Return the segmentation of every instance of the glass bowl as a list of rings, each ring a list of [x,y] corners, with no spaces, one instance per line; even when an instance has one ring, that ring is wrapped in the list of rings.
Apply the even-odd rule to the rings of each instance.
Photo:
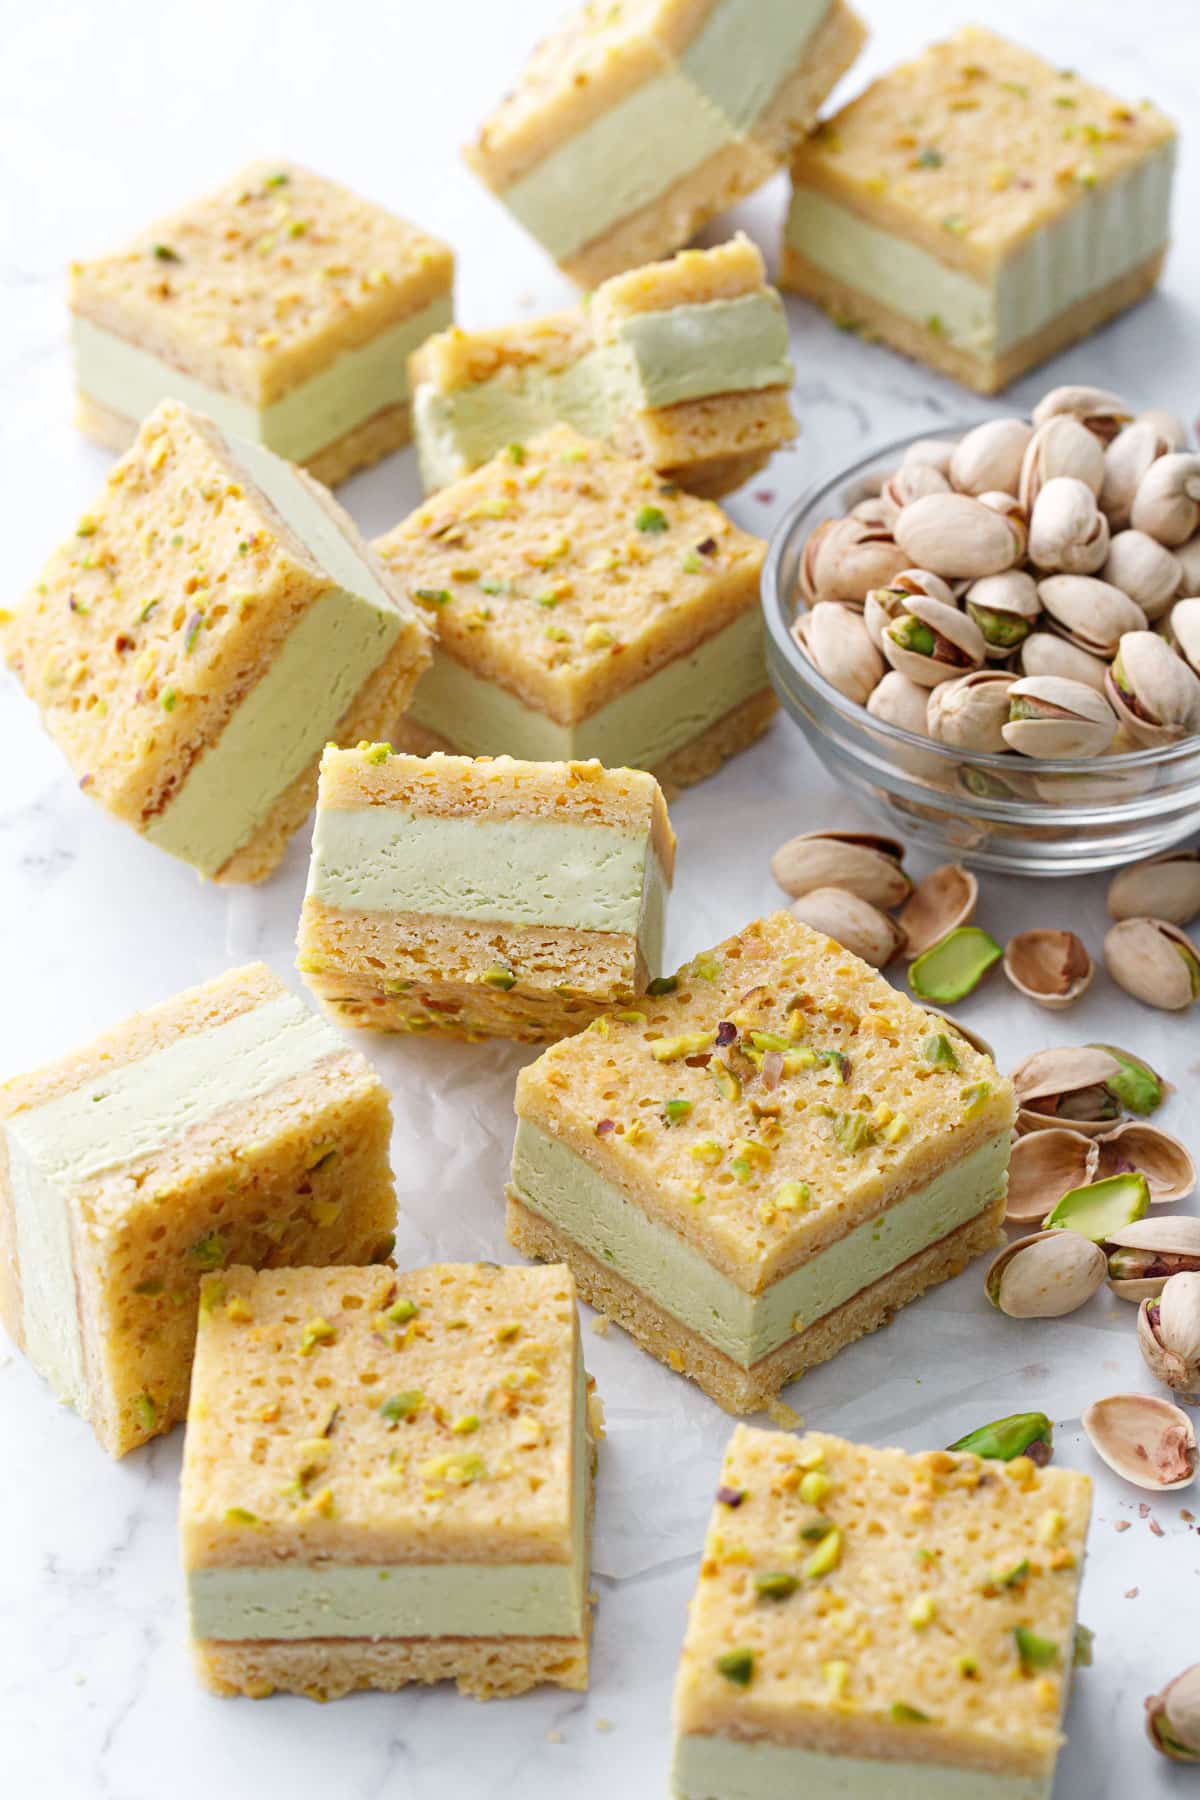
[[[894,441],[805,492],[781,520],[770,541],[762,582],[769,673],[780,700],[829,772],[909,841],[945,857],[1000,871],[1033,875],[1071,875],[1109,868],[1165,850],[1200,827],[1200,739],[1086,760],[1033,759],[1016,754],[966,753],[874,718],[822,678],[791,636],[792,621],[805,606],[797,581],[801,555],[810,532],[825,518],[842,515],[877,488],[877,477],[895,467],[910,444],[929,430]],[[970,422],[936,430],[948,438],[970,428]]]

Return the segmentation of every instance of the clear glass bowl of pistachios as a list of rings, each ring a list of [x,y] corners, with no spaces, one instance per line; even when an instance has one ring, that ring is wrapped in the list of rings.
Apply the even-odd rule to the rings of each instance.
[[[1181,422],[1161,412],[1138,415],[1104,389],[1054,389],[1028,419],[998,417],[889,443],[802,494],[773,534],[762,577],[768,665],[780,699],[828,770],[913,840],[939,854],[1001,871],[1064,876],[1102,869],[1162,851],[1200,827],[1200,598],[1200,467]]]

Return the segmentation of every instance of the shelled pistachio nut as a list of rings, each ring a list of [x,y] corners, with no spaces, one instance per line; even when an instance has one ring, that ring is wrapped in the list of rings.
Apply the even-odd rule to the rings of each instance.
[[[1019,1109],[1018,1130],[1022,1132],[1065,1125],[1087,1135],[1100,1136],[1120,1117],[1120,1104],[1108,1085],[1121,1071],[1121,1065],[1110,1052],[1093,1046],[1051,1048],[1034,1053],[1019,1062],[1011,1075]]]
[[[1161,1010],[1183,1011],[1200,998],[1200,952],[1183,931],[1169,922],[1151,917],[1135,917],[1122,920],[1109,929],[1104,941],[1105,964],[1113,980],[1133,997]]]
[[[1112,535],[1106,560],[1099,573],[1105,581],[1122,591],[1141,608],[1147,620],[1153,622],[1166,612],[1179,589],[1183,572],[1179,559],[1146,533],[1129,529]]]
[[[1152,1207],[1178,1202],[1191,1194],[1196,1187],[1196,1170],[1190,1153],[1180,1141],[1157,1127],[1138,1121],[1128,1121],[1093,1140],[1097,1150],[1096,1174],[1102,1178],[1133,1169],[1146,1177]]]
[[[894,523],[895,542],[905,551],[907,562],[951,580],[972,580],[1003,572],[1022,559],[1023,534],[1009,517],[970,495],[949,493],[926,496],[903,509]]]
[[[1176,849],[1126,867],[1115,876],[1108,889],[1107,904],[1109,914],[1115,921],[1140,916],[1150,916],[1183,927],[1200,915],[1200,850]]]
[[[918,683],[931,687],[984,664],[986,645],[978,625],[965,614],[943,602],[920,594],[908,597],[883,630],[880,643],[888,664]]]
[[[1115,656],[1122,634],[1145,629],[1146,617],[1141,608],[1119,589],[1096,577],[1076,575],[1057,575],[1042,579],[1037,586],[1039,601],[1051,623],[1074,645],[1090,654],[1107,659]]]
[[[794,899],[818,888],[837,888],[855,895],[883,911],[901,904],[913,890],[913,884],[901,868],[905,848],[898,840],[869,833],[826,831],[801,834],[785,842],[771,859],[771,872],[778,885]]]
[[[910,959],[923,954],[956,929],[969,923],[973,917],[978,900],[978,880],[972,872],[957,864],[945,864],[937,867],[917,884],[901,908],[899,922],[906,935],[906,953]]]
[[[1145,1699],[1147,1733],[1153,1746],[1169,1760],[1184,1763],[1200,1763],[1200,1663],[1185,1670],[1171,1681],[1158,1693]]]
[[[1141,1301],[1138,1317],[1138,1341],[1146,1364],[1154,1376],[1177,1393],[1189,1404],[1200,1404],[1200,1272],[1181,1272],[1169,1276],[1158,1296]]]
[[[1109,1288],[1121,1299],[1140,1304],[1144,1299],[1157,1297],[1168,1277],[1185,1272],[1200,1272],[1200,1219],[1186,1215],[1165,1217],[1149,1217],[1115,1231],[1106,1242]]]
[[[1108,1078],[1106,1085],[1109,1091],[1128,1111],[1144,1116],[1154,1112],[1173,1091],[1172,1084],[1153,1069],[1147,1062],[1121,1047],[1106,1043],[1097,1043],[1086,1047],[1104,1052],[1117,1063],[1119,1073]]]
[[[865,594],[873,587],[885,586],[907,563],[882,520],[850,516],[818,525],[805,544],[800,567],[800,588],[813,607],[819,602],[838,602],[861,607]]]
[[[1109,1240],[1113,1232],[1145,1217],[1150,1205],[1148,1184],[1144,1175],[1137,1171],[1130,1171],[1088,1183],[1063,1195],[1043,1221],[1047,1229],[1060,1228],[1082,1236],[1098,1244]]]
[[[1034,430],[1025,450],[1017,486],[1013,490],[1026,510],[1031,513],[1044,486],[1052,479],[1066,477],[1081,480],[1095,496],[1101,492],[1105,469],[1105,449],[1099,439],[1075,418],[1067,414],[1060,414],[1047,419]]]
[[[1137,743],[1149,746],[1179,741],[1200,730],[1200,679],[1157,633],[1136,629],[1123,635],[1106,679],[1106,695],[1124,729]]]
[[[1140,1488],[1156,1491],[1172,1491],[1188,1486],[1195,1478],[1198,1457],[1195,1430],[1184,1410],[1157,1396],[1142,1394],[1115,1394],[1092,1403],[1082,1414],[1082,1426],[1098,1456],[1116,1473]]]
[[[1100,510],[1093,490],[1080,479],[1058,475],[1044,484],[1034,504],[1030,518],[1028,548],[1030,559],[1041,571],[1090,574],[1102,567],[1108,555],[1110,534],[1107,520]]]
[[[960,927],[952,931],[911,962],[908,974],[910,989],[919,998],[941,1004],[953,1004],[972,993],[1002,955],[1001,947],[986,933],[976,927]]]
[[[1042,609],[1037,583],[1027,572],[1014,569],[999,575],[984,578],[971,584],[965,595],[965,610],[983,632],[988,660],[1002,660],[1012,654],[1030,634]]]
[[[899,925],[885,913],[853,893],[829,886],[810,890],[792,903],[790,910],[797,919],[829,937],[845,949],[873,966],[883,968],[897,953],[904,943],[904,934]]]
[[[1179,653],[1192,671],[1200,675],[1200,597],[1180,598],[1171,609],[1168,622],[1171,640]]]
[[[1015,1140],[1010,1154],[1006,1223],[1040,1223],[1053,1209],[1064,1194],[1089,1184],[1094,1178],[1099,1158],[1095,1140],[1079,1132],[1064,1127],[1033,1131]]]
[[[1004,953],[1003,969],[1011,984],[1038,1004],[1050,1010],[1061,1010],[1075,1003],[1090,986],[1095,974],[1095,965],[1084,944],[1075,934],[1067,930],[1042,928],[1020,933],[1009,940]]]
[[[1006,749],[1001,728],[1009,719],[1009,693],[1015,677],[1002,670],[980,669],[940,683],[930,691],[927,709],[927,730],[935,740],[967,751],[999,753]]]
[[[1033,428],[1024,418],[1008,417],[986,421],[964,434],[955,446],[948,465],[949,484],[957,491],[973,496],[996,490],[1016,494],[1026,449],[1033,434]]]
[[[1200,528],[1200,453],[1187,451],[1169,453],[1155,460],[1145,472],[1135,494],[1131,510],[1131,522],[1134,529],[1142,531],[1170,548],[1185,544]]]
[[[1065,759],[1094,757],[1104,752],[1117,732],[1117,720],[1107,700],[1079,682],[1044,676],[1019,678],[1010,691],[1009,722],[1001,728],[1003,737],[1008,747],[1030,757]]]
[[[1033,410],[1032,417],[1035,426],[1039,426],[1052,416],[1068,415],[1078,419],[1104,443],[1110,442],[1132,419],[1132,412],[1120,396],[1108,390],[1077,384],[1067,384],[1053,389],[1040,400]]]
[[[1141,481],[1153,462],[1170,452],[1172,444],[1154,421],[1143,417],[1127,427],[1109,444],[1104,457],[1104,475],[1099,497],[1101,508],[1107,516],[1112,531],[1119,531],[1129,526],[1132,504]]]
[[[1054,632],[1039,630],[1030,635],[1020,647],[1019,662],[1021,675],[1036,677],[1045,676],[1078,681],[1103,695],[1108,665],[1102,658],[1091,654]]]
[[[792,635],[822,676],[841,693],[862,706],[884,672],[884,661],[868,636],[860,613],[847,606],[821,601],[808,612],[800,614],[793,624]]]
[[[1045,1413],[1027,1412],[1007,1416],[975,1429],[946,1448],[951,1452],[968,1452],[988,1460],[1010,1461],[1019,1456],[1026,1456],[1038,1466],[1044,1466],[1051,1460],[1053,1443],[1053,1423]]]
[[[1073,1312],[1090,1300],[1105,1280],[1107,1265],[1100,1246],[1072,1231],[1045,1230],[1015,1240],[995,1257],[985,1277],[985,1293],[997,1309],[1014,1318],[1059,1317]]]

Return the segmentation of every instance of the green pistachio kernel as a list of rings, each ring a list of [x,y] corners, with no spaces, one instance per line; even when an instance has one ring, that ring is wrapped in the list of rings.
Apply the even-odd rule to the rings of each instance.
[[[518,442],[514,442],[507,445],[505,454],[514,465],[523,465],[526,460],[526,452],[524,446]]]
[[[439,608],[448,604],[452,598],[449,591],[444,589],[418,588],[414,590],[414,598],[424,606]]]
[[[1140,1170],[1117,1175],[1073,1189],[1064,1194],[1043,1222],[1045,1229],[1060,1227],[1073,1230],[1097,1243],[1104,1243],[1117,1231],[1146,1216],[1150,1208],[1150,1192],[1146,1176]]]
[[[226,1523],[252,1526],[258,1526],[261,1522],[257,1514],[241,1506],[235,1505],[227,1508],[225,1514]]]
[[[966,610],[980,628],[986,642],[991,646],[1008,650],[1015,649],[1033,630],[1033,621],[1015,615],[998,612],[968,601]]]
[[[801,1500],[808,1505],[820,1506],[834,1489],[834,1481],[821,1470],[814,1469],[806,1472],[800,1483],[799,1492]]]
[[[1019,1456],[1028,1455],[1033,1446],[1041,1444],[1044,1453],[1040,1460],[1047,1460],[1052,1445],[1053,1427],[1051,1420],[1042,1412],[1029,1412],[1010,1415],[975,1429],[947,1447],[951,1452],[969,1452],[986,1459],[1009,1461]]]
[[[1109,1044],[1093,1044],[1086,1047],[1104,1050],[1121,1065],[1120,1072],[1102,1085],[1131,1112],[1141,1115],[1150,1114],[1162,1104],[1169,1090],[1162,1078],[1144,1061],[1119,1047]]]
[[[893,1722],[911,1724],[927,1724],[932,1722],[932,1716],[902,1701],[896,1701],[891,1704],[890,1713]]]
[[[780,1211],[793,1212],[804,1210],[811,1201],[811,1191],[807,1183],[793,1180],[783,1182],[775,1193],[774,1204]]]
[[[817,1547],[802,1565],[802,1574],[806,1580],[818,1579],[832,1572],[840,1562],[842,1550],[842,1532],[835,1526],[823,1536]]]
[[[930,627],[910,615],[902,615],[887,628],[887,636],[901,648],[926,657],[933,657],[936,646],[936,635]]]
[[[1007,1570],[994,1577],[994,1585],[1003,1588],[1010,1588],[1020,1586],[1028,1577],[1030,1573],[1030,1564],[1028,1558],[1024,1558]]]
[[[955,1071],[960,1067],[958,1057],[951,1041],[945,1034],[935,1033],[924,1039],[921,1045],[921,1053],[923,1060],[935,1067],[945,1067]]]
[[[650,981],[646,990],[648,995],[655,996],[665,995],[674,992],[678,985],[678,977],[674,975],[657,977]]]
[[[1094,1659],[1094,1648],[1095,1632],[1084,1624],[1077,1624],[1074,1633],[1072,1663],[1073,1668],[1091,1667]]]
[[[499,990],[508,991],[516,985],[516,976],[512,969],[502,965],[496,965],[484,972],[482,979],[483,983]]]
[[[737,1686],[748,1687],[753,1679],[755,1663],[755,1654],[751,1648],[737,1648],[719,1655],[715,1660],[716,1671]]]
[[[417,1390],[407,1390],[391,1396],[380,1405],[378,1409],[380,1415],[387,1421],[394,1424],[414,1416],[423,1403],[423,1394]]]
[[[220,1231],[214,1230],[205,1234],[189,1247],[189,1257],[196,1266],[205,1271],[213,1271],[222,1267],[228,1255],[228,1246]]]
[[[1027,1673],[1056,1666],[1059,1660],[1058,1646],[1052,1641],[1042,1637],[1027,1628],[1019,1626],[1014,1629],[1014,1638],[1018,1655],[1023,1669]]]
[[[800,1585],[799,1579],[795,1574],[784,1571],[770,1571],[758,1574],[754,1578],[755,1592],[761,1597],[773,1600],[782,1600],[792,1595]]]
[[[668,529],[668,519],[660,508],[652,505],[643,505],[635,516],[635,526],[642,533],[662,533]]]
[[[820,1543],[834,1528],[832,1521],[822,1516],[808,1522],[799,1529],[799,1537],[805,1542]]]
[[[963,1087],[960,1094],[963,1116],[965,1120],[973,1119],[983,1111],[991,1095],[992,1087],[990,1081],[982,1080]]]
[[[416,1316],[420,1309],[417,1303],[407,1297],[401,1297],[382,1311],[382,1317],[391,1323],[401,1324],[406,1323]]]
[[[856,1154],[878,1143],[878,1133],[868,1117],[859,1111],[834,1115],[833,1135],[840,1146],[851,1154]]]
[[[939,1005],[954,1003],[972,992],[1003,954],[1001,946],[985,932],[975,927],[958,927],[914,960],[909,971],[909,983],[914,995]]]
[[[152,246],[152,256],[159,261],[169,263],[178,263],[182,260],[178,252],[165,243],[157,243]]]
[[[134,1411],[138,1424],[143,1431],[150,1432],[154,1430],[158,1421],[158,1410],[155,1402],[148,1393],[142,1392],[136,1398],[134,1402]]]
[[[693,1103],[685,1099],[669,1099],[664,1104],[663,1110],[665,1119],[668,1125],[678,1125],[686,1121],[693,1109]]]
[[[742,1090],[741,1080],[720,1057],[714,1057],[709,1065],[709,1072],[713,1079],[719,1093],[724,1100],[735,1103],[741,1098]]]

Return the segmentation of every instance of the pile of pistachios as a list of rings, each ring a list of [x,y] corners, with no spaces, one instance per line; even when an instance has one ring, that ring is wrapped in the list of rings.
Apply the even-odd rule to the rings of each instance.
[[[794,640],[826,680],[876,718],[966,752],[1012,753],[1029,758],[1085,759],[1177,742],[1200,732],[1200,459],[1181,420],[1159,410],[1136,414],[1113,392],[1067,385],[1045,395],[1029,420],[1013,417],[990,419],[956,440],[920,440],[847,516],[818,524],[804,546],[798,584],[807,607],[793,625]]]

